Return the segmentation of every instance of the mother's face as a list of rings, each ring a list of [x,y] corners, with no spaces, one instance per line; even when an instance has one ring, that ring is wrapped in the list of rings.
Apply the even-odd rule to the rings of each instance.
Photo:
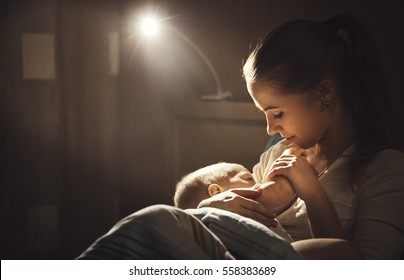
[[[267,132],[270,136],[279,132],[284,138],[302,148],[308,149],[320,141],[332,122],[328,114],[324,114],[323,105],[320,99],[309,98],[307,93],[290,93],[286,94],[277,88],[262,82],[247,82],[247,88],[257,108],[265,114],[267,123]]]

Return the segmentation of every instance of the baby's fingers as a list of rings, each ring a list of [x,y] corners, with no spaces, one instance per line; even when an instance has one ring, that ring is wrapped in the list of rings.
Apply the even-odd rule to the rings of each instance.
[[[296,147],[294,147],[286,149],[283,153],[283,155],[288,155],[303,156],[307,156],[307,153],[305,149],[300,148]]]
[[[289,165],[278,165],[280,166],[275,166],[268,175],[267,178],[267,180],[270,180],[276,176],[280,175],[281,176],[288,177],[288,175]]]

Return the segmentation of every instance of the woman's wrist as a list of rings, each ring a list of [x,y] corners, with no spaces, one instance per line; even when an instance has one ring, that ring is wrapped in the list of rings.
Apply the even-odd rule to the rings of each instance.
[[[309,191],[301,192],[303,191],[298,192],[298,196],[303,200],[305,201],[307,207],[307,205],[315,204],[320,200],[328,199],[328,195],[327,194],[321,185],[322,184],[318,181],[314,181],[310,184],[311,186],[305,188]]]
[[[325,191],[323,190],[314,194],[309,197],[308,201],[305,201],[306,206],[311,229],[312,231],[313,237],[336,238],[345,238],[346,236],[340,221],[333,205]]]

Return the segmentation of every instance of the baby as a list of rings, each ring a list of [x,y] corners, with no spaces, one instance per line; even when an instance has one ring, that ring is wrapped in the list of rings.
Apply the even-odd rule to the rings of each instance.
[[[174,205],[182,209],[193,208],[197,208],[198,204],[203,200],[227,190],[235,188],[259,188],[263,190],[261,195],[255,200],[273,211],[278,215],[290,207],[296,201],[297,196],[288,179],[282,176],[276,176],[270,181],[261,184],[257,184],[248,169],[240,164],[221,162],[201,168],[185,176],[177,183],[174,198]]]

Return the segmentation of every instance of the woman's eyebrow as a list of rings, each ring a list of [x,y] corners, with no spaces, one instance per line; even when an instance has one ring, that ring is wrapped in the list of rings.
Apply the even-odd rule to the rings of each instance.
[[[269,106],[265,108],[264,107],[264,111],[270,110],[277,109],[280,107],[278,106]]]
[[[258,106],[255,106],[259,109],[257,110],[264,112],[268,110],[278,109],[280,107],[278,106],[268,106],[262,109]]]

